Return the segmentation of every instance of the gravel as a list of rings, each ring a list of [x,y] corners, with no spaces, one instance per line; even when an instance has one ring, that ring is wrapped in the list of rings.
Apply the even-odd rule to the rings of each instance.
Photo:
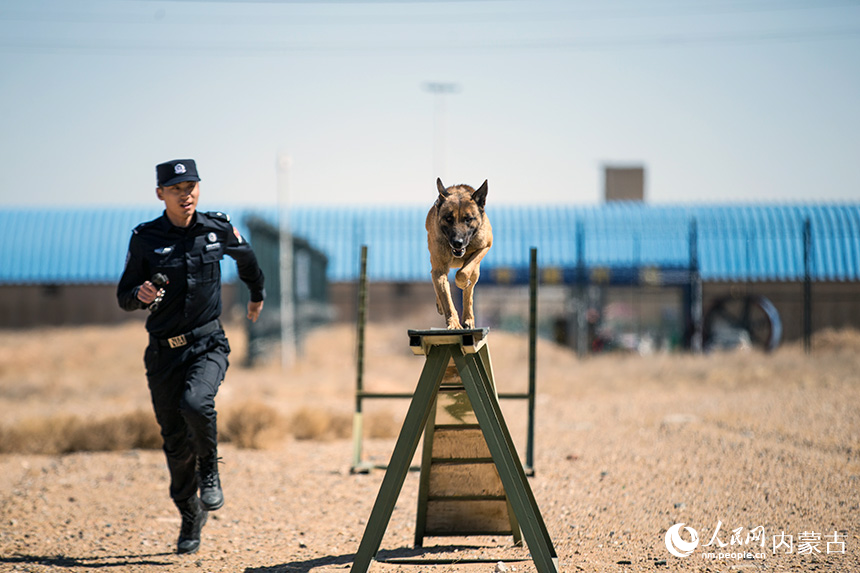
[[[807,356],[799,345],[789,345],[768,356],[754,351],[701,356],[611,354],[580,360],[568,350],[541,340],[539,347],[535,474],[529,481],[564,571],[860,571],[860,374],[860,335],[853,332],[825,332],[816,337],[813,355]],[[167,496],[167,471],[161,451],[78,452],[64,455],[0,454],[0,571],[216,571],[233,572],[342,571],[350,568],[384,473],[380,470],[351,474],[352,440],[302,440],[286,437],[259,451],[222,445],[225,507],[209,516],[199,553],[188,556],[173,555],[180,517]],[[140,322],[116,326],[0,333],[0,405],[7,425],[38,417],[67,414],[97,417],[149,407],[141,359],[145,339]],[[229,329],[235,362],[219,395],[219,410],[253,398],[286,414],[310,406],[349,416],[354,393],[353,334],[350,326],[337,325],[316,330],[306,343],[301,360],[285,372],[275,363],[251,370],[241,367],[244,340],[240,326]],[[442,572],[536,571],[526,548],[513,547],[508,537],[427,538],[423,549],[413,549],[419,472],[409,472],[371,571]],[[408,350],[405,326],[370,325],[366,377],[368,389],[397,392],[413,388],[424,362]],[[488,338],[500,391],[521,391],[527,383],[525,338],[493,331]],[[677,523],[696,530],[700,543],[689,557],[676,557],[667,549],[666,532]],[[505,401],[502,406],[521,456],[525,454],[525,404]],[[394,438],[364,440],[363,460],[384,465],[393,449]],[[408,403],[401,400],[370,403],[366,409],[389,412],[398,428]],[[773,544],[792,535],[792,553]]]

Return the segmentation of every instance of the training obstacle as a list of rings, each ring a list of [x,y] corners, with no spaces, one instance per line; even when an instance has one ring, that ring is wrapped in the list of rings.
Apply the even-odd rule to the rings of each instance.
[[[369,519],[352,567],[354,573],[365,573],[377,553],[422,434],[428,426],[431,414],[437,406],[443,379],[452,362],[467,397],[501,483],[512,534],[519,529],[539,573],[558,573],[558,559],[502,414],[495,392],[489,350],[486,341],[489,329],[464,330],[408,330],[410,346],[414,353],[426,356],[426,360]],[[491,497],[498,498],[500,492],[495,492]]]
[[[368,313],[368,290],[367,271],[368,249],[367,245],[362,245],[360,250],[356,344],[356,378],[355,405],[353,417],[353,452],[350,473],[366,473],[373,469],[386,469],[385,465],[362,461],[364,423],[363,402],[370,399],[411,399],[413,394],[403,392],[375,392],[366,390],[364,384],[365,332]],[[513,392],[496,394],[498,399],[507,400],[521,400],[527,402],[527,416],[525,458],[525,471],[528,476],[534,475],[534,426],[536,383],[537,323],[537,295],[538,279],[537,250],[533,247],[530,251],[529,282],[528,380],[526,392]]]
[[[449,362],[440,384],[430,416],[424,430],[423,447],[416,518],[415,547],[421,547],[425,536],[513,535],[514,545],[521,545],[522,541],[519,525],[508,500],[501,480],[453,358]],[[486,345],[480,345],[479,356],[488,375],[489,388],[497,398],[491,359]],[[445,337],[434,331],[410,331],[410,345],[415,354],[425,354],[426,350],[420,339],[421,335]],[[485,333],[482,329],[473,335],[471,342],[479,344]]]

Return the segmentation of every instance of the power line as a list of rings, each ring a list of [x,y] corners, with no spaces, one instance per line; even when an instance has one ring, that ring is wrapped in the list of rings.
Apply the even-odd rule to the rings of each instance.
[[[0,35],[0,48],[10,52],[63,52],[92,54],[176,51],[250,56],[295,53],[384,52],[465,52],[549,50],[580,51],[600,51],[702,45],[732,45],[851,39],[860,35],[858,25],[821,28],[694,32],[689,24],[684,24],[681,32],[657,32],[634,35],[563,36],[544,34],[537,27],[517,26],[519,37],[492,29],[468,34],[468,40],[421,44],[410,39],[394,40],[395,34],[362,34],[352,37],[347,33],[331,33],[336,40],[327,40],[325,34],[313,33],[312,39],[282,40],[289,35],[284,30],[300,29],[305,34],[309,26],[393,26],[400,32],[408,22],[426,26],[456,24],[458,29],[475,24],[491,24],[514,20],[518,22],[600,20],[725,15],[783,10],[820,10],[832,8],[860,8],[860,0],[819,0],[815,2],[753,0],[686,3],[649,3],[645,8],[641,4],[613,3],[611,9],[602,4],[595,8],[545,10],[545,3],[504,3],[503,7],[528,6],[528,10],[515,13],[506,10],[460,12],[384,13],[286,13],[226,14],[221,11],[185,11],[178,14],[161,6],[189,5],[188,1],[161,0],[155,12],[102,12],[71,10],[65,4],[57,11],[0,8],[0,22],[44,24],[46,30],[16,28]],[[310,3],[296,0],[271,0],[259,2],[240,2],[236,0],[208,0],[209,4],[259,4],[292,5]],[[455,5],[459,8],[471,2],[419,2],[392,0],[388,4],[406,6]],[[266,26],[277,30],[276,39],[266,39],[257,29]],[[252,39],[225,41],[227,37],[239,38],[242,26]],[[182,25],[184,34],[169,34],[170,26]],[[98,33],[76,26],[99,26]],[[343,2],[351,6],[366,6],[367,2]],[[47,24],[72,25],[59,30]],[[119,25],[130,25],[136,28],[122,30]],[[123,33],[121,37],[108,37],[118,32]],[[858,21],[842,17],[841,22]],[[207,39],[210,31],[217,40]]]
[[[599,8],[564,8],[556,10],[543,9],[541,3],[522,3],[528,10],[505,10],[435,13],[415,13],[322,14],[304,13],[300,15],[284,12],[280,14],[268,13],[264,15],[194,13],[193,25],[284,25],[276,18],[302,18],[301,24],[321,25],[334,24],[365,25],[370,21],[374,23],[402,24],[406,22],[429,23],[489,23],[558,21],[563,20],[605,20],[747,14],[792,11],[808,12],[844,8],[860,8],[860,0],[819,0],[815,2],[771,2],[758,0],[750,2],[702,2],[673,5],[638,4],[625,6],[614,3],[610,9],[601,4]],[[166,10],[171,4],[196,6],[204,4],[227,5],[296,6],[342,5],[352,7],[364,7],[377,4],[408,6],[461,6],[475,3],[479,4],[493,0],[428,0],[424,1],[380,0],[376,2],[333,0],[314,2],[307,0],[256,0],[247,2],[236,0],[153,0],[158,7],[154,12],[116,13],[95,13],[91,11],[78,11],[65,7],[58,11],[0,8],[0,21],[17,22],[97,24],[147,23],[156,20],[170,21],[172,13]]]
[[[476,52],[521,50],[606,51],[645,48],[657,48],[700,45],[739,45],[819,41],[860,38],[860,27],[808,30],[783,30],[689,34],[666,33],[646,36],[549,38],[455,43],[415,45],[384,43],[374,44],[357,41],[344,43],[263,41],[223,43],[196,40],[192,42],[164,41],[156,43],[130,40],[112,40],[39,38],[0,38],[0,49],[12,51],[49,53],[53,52],[111,54],[127,52],[179,52],[218,55],[269,55],[283,53],[389,52]]]

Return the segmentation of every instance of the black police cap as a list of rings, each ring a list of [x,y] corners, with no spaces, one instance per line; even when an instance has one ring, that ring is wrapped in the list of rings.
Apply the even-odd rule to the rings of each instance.
[[[166,187],[175,185],[182,182],[191,181],[200,181],[197,170],[195,161],[192,159],[179,159],[162,163],[156,166],[157,180],[158,187]]]

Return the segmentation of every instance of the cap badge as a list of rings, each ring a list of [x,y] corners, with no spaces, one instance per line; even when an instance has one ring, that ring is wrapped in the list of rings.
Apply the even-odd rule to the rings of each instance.
[[[181,163],[179,163],[175,165],[174,170],[175,174],[182,174],[186,173],[186,169],[184,165]]]

